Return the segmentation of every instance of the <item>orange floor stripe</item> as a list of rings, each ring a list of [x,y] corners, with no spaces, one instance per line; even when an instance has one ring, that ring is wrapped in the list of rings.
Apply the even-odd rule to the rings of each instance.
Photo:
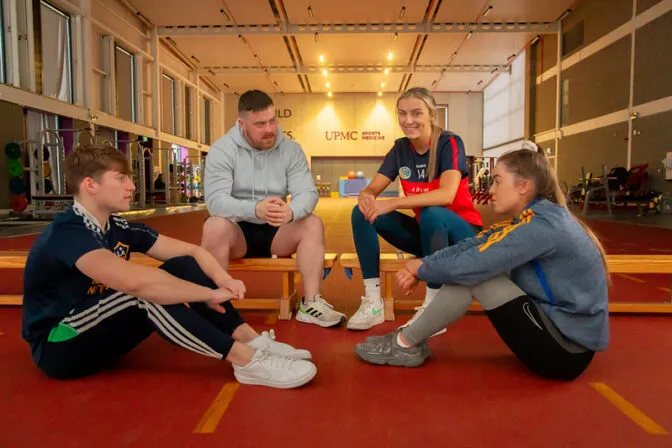
[[[669,293],[671,293],[672,291],[670,288],[660,287],[658,287],[658,290]]]
[[[618,273],[619,274],[615,274],[615,275],[640,283],[646,283],[646,281],[632,276],[626,274],[622,274]]]
[[[226,383],[223,387],[194,430],[193,433],[198,433],[202,434],[213,433],[226,410],[233,399],[239,387],[239,383]]]
[[[604,383],[590,383],[590,385],[632,420],[650,434],[663,435],[668,434],[667,431],[629,402]]]

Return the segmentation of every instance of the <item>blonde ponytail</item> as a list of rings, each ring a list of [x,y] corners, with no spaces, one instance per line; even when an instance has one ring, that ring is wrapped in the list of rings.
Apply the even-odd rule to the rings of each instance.
[[[508,171],[521,178],[532,180],[535,184],[537,196],[548,200],[568,209],[565,192],[562,190],[556,174],[542,148],[535,144],[536,151],[524,149],[512,151],[503,155],[498,159],[498,163],[502,163],[506,165]],[[604,269],[608,283],[610,283],[606,252],[598,237],[587,225],[568,210],[570,214],[582,227],[594,243],[601,256]]]

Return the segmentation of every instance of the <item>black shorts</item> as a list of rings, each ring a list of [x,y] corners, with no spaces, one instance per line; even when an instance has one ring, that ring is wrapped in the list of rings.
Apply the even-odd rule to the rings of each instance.
[[[534,300],[528,296],[522,296],[494,309],[485,312],[502,339],[515,355],[533,372],[542,377],[559,380],[572,380],[579,376],[588,366],[594,356],[594,352],[584,348],[562,335],[558,329]]]
[[[279,228],[266,224],[256,224],[243,221],[237,222],[243,233],[247,246],[247,251],[244,258],[267,258],[271,257],[271,244]]]

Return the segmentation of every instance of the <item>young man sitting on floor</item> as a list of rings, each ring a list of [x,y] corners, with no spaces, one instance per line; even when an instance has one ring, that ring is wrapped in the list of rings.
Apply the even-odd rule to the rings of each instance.
[[[77,378],[102,370],[133,349],[155,331],[168,341],[199,354],[229,361],[239,382],[281,388],[297,387],[310,381],[317,374],[309,352],[274,341],[274,335],[264,332],[261,336],[246,323],[229,301],[243,298],[246,290],[242,282],[231,277],[208,251],[198,246],[158,234],[155,230],[141,223],[130,223],[115,213],[129,210],[135,188],[125,156],[115,148],[107,145],[87,145],[77,149],[66,158],[64,169],[67,183],[74,196],[74,205],[57,217],[35,242],[26,262],[24,282],[23,337],[30,345],[34,362],[48,376],[59,379]],[[157,268],[130,263],[131,252],[141,252],[166,263]]]

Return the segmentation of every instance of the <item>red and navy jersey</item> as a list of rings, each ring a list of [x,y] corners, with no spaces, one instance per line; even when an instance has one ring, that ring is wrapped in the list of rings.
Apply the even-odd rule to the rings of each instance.
[[[103,298],[111,292],[109,287],[87,276],[77,269],[75,264],[80,257],[91,251],[105,249],[128,261],[132,252],[147,253],[158,239],[158,232],[142,223],[128,222],[120,216],[112,215],[106,224],[107,230],[103,230],[86,211],[75,204],[65,212],[58,215],[55,219],[36,240],[27,258],[24,277],[23,330],[23,338],[32,345],[34,353],[54,326],[65,317],[80,303],[93,297]]]
[[[437,150],[436,171],[432,182],[429,182],[429,173],[427,172],[429,160],[429,151],[423,154],[418,154],[409,139],[405,137],[396,140],[394,146],[388,153],[378,172],[392,181],[394,181],[398,174],[405,195],[409,196],[435,190],[440,187],[440,177],[443,172],[450,170],[458,170],[462,177],[452,204],[445,206],[460,216],[466,221],[477,226],[482,226],[482,219],[480,213],[475,210],[472,197],[469,191],[468,170],[466,163],[466,155],[462,139],[458,135],[445,131],[440,134]],[[418,217],[420,209],[414,209],[416,215]]]

